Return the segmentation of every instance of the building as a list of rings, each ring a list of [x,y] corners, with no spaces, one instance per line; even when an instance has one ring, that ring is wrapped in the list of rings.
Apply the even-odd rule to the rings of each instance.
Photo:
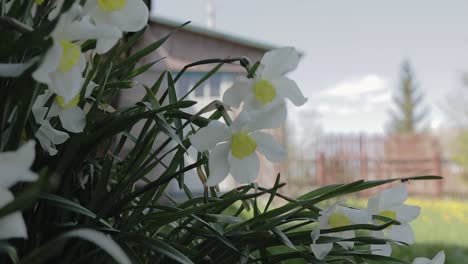
[[[210,29],[191,25],[187,25],[176,32],[160,47],[154,52],[144,58],[141,62],[143,64],[162,59],[148,71],[138,77],[137,81],[148,86],[153,84],[163,71],[168,70],[175,75],[186,65],[200,60],[212,58],[230,58],[246,56],[254,62],[260,60],[265,52],[274,48],[274,46]],[[194,113],[214,100],[220,100],[224,91],[230,86],[237,75],[245,74],[245,70],[238,64],[225,64],[220,70],[207,81],[197,88],[187,99],[198,101],[196,108],[190,110]],[[183,23],[158,17],[152,17],[142,40],[137,45],[135,50],[139,50],[173,32]],[[203,65],[191,68],[186,72],[176,84],[176,92],[179,97],[183,96],[209,71],[217,64]],[[279,168],[262,159],[259,181],[261,186],[272,186]],[[140,100],[147,92],[141,87],[122,92],[120,99],[120,106],[131,105]],[[201,188],[202,186],[196,175],[188,175],[185,182],[193,188]],[[284,143],[284,128],[272,131],[279,141]],[[233,181],[224,181],[222,185],[232,189]],[[193,150],[192,157],[196,157],[196,152]],[[187,164],[191,162],[189,156]],[[156,169],[154,178],[158,174]],[[174,184],[173,188],[177,188]]]

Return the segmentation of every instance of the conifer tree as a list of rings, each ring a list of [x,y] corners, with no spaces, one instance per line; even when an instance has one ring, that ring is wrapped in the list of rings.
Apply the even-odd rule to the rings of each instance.
[[[429,113],[427,107],[423,106],[424,95],[419,91],[418,86],[414,77],[414,73],[410,64],[409,61],[402,62],[401,81],[399,88],[393,98],[395,109],[391,113],[391,119],[389,129],[391,133],[410,133],[419,132],[425,129],[424,125]]]

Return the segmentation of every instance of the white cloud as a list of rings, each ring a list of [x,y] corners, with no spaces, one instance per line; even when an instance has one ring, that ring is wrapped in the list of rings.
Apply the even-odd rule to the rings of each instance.
[[[361,78],[352,80],[343,81],[335,85],[330,88],[326,90],[321,94],[325,96],[340,97],[353,97],[362,95],[370,93],[386,91],[388,88],[388,82],[383,78],[377,75],[373,74],[369,74]]]
[[[388,90],[381,93],[375,95],[369,96],[368,95],[367,101],[368,99],[369,103],[373,104],[390,103],[392,99],[392,96],[391,91]]]
[[[335,114],[339,115],[344,116],[357,113],[359,112],[359,110],[352,106],[346,106],[342,105],[342,106],[328,104],[324,103],[320,103],[317,107],[317,111],[321,114]]]

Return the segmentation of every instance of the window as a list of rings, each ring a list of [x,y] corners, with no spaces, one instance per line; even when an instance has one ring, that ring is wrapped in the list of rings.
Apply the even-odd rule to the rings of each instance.
[[[223,73],[219,73],[214,75],[209,79],[209,88],[210,94],[208,94],[212,97],[219,97],[220,95],[220,88],[222,80],[222,79],[224,76],[224,74]]]
[[[228,88],[232,83],[234,78],[236,74],[232,73],[222,72],[218,72],[210,77],[210,78],[198,87],[197,87],[193,93],[194,97],[220,97],[222,92]],[[205,76],[206,72],[185,72],[182,76],[176,83],[176,87],[178,96],[182,96],[189,92],[195,85],[195,84]],[[175,77],[176,73],[173,74]]]

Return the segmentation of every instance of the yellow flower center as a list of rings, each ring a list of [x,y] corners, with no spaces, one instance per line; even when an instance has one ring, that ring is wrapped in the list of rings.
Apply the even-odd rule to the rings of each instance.
[[[256,149],[257,145],[255,141],[247,134],[243,132],[240,132],[233,135],[232,134],[231,141],[231,152],[233,156],[239,159],[241,159],[250,156]]]
[[[266,104],[274,100],[276,96],[276,91],[272,83],[266,80],[259,80],[254,83],[254,87],[253,87],[255,98],[263,104]]]
[[[126,0],[97,0],[99,7],[106,11],[111,12],[118,11],[122,9],[126,6],[127,2]]]
[[[332,228],[336,228],[349,225],[351,224],[351,220],[349,218],[342,214],[338,213],[333,213],[330,217],[329,216],[328,223]]]
[[[77,94],[76,96],[72,98],[69,102],[65,103],[65,101],[63,97],[61,96],[56,96],[55,99],[56,103],[59,104],[60,107],[65,109],[72,108],[77,106],[79,102],[80,94]]]
[[[61,48],[62,46],[63,53],[62,51],[62,56],[59,63],[58,69],[62,72],[67,72],[73,68],[76,64],[78,64],[80,58],[81,52],[80,46],[76,44],[66,40],[61,40],[60,43]]]
[[[378,215],[395,220],[396,220],[397,216],[396,212],[389,210],[385,211],[383,211],[378,214]],[[378,220],[377,219],[377,223],[382,224],[386,223],[386,221]]]
[[[38,5],[42,5],[43,4],[45,0],[35,0],[35,3]]]

